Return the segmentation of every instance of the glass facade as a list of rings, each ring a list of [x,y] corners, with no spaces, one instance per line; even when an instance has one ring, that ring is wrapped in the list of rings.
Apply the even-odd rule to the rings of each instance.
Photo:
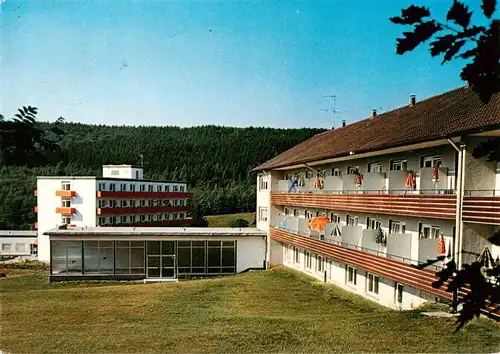
[[[165,240],[143,241],[112,241],[87,240],[83,241],[51,241],[51,275],[142,275],[152,278],[174,278],[178,275],[211,275],[236,273],[236,241],[215,241],[197,240],[183,241]]]

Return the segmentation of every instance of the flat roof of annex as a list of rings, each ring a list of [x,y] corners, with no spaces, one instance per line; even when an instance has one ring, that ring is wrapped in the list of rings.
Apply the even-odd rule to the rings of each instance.
[[[104,236],[108,237],[119,236],[222,236],[228,237],[243,236],[266,237],[268,232],[255,228],[211,228],[189,227],[85,227],[81,228],[61,229],[48,230],[43,234],[51,236]]]

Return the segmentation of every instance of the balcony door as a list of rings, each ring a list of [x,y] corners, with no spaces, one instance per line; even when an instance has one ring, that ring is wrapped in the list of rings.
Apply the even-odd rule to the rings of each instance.
[[[147,241],[147,278],[176,278],[177,273],[176,268],[175,241]]]

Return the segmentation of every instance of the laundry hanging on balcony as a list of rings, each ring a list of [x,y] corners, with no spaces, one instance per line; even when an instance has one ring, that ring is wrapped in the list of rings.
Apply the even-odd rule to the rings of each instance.
[[[287,220],[285,219],[281,219],[283,220],[280,220],[279,224],[279,228],[283,230],[287,230]]]
[[[438,244],[437,251],[439,254],[446,254],[446,250],[445,241],[443,233],[442,232],[439,238]]]
[[[407,176],[405,184],[406,187],[414,189],[416,188],[416,179],[412,171],[410,171]]]
[[[298,183],[298,179],[295,176],[290,179],[290,186],[288,191],[289,193],[294,192],[298,191],[297,190]]]
[[[492,255],[487,246],[486,245],[477,260],[477,261],[481,263],[482,267],[483,267],[487,269],[492,269],[495,267],[496,263]]]
[[[362,177],[360,173],[358,173],[357,172],[356,177],[355,183],[356,187],[361,187],[362,185]]]
[[[323,178],[319,176],[319,174],[316,175],[316,176],[313,184],[314,188],[319,189],[323,189],[324,187],[324,183]]]
[[[330,222],[330,219],[328,217],[324,216],[320,216],[311,218],[308,224],[310,230],[322,232],[325,228],[325,225]]]
[[[439,165],[436,163],[433,168],[432,175],[432,181],[435,183],[439,182]]]
[[[305,177],[304,173],[300,173],[298,176],[298,186],[300,187],[304,187],[305,185]]]

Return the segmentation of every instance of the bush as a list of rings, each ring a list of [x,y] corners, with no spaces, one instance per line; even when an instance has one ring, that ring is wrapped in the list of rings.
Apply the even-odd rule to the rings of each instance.
[[[241,219],[237,219],[230,222],[229,226],[235,228],[244,228],[249,226],[249,222],[247,220]]]

